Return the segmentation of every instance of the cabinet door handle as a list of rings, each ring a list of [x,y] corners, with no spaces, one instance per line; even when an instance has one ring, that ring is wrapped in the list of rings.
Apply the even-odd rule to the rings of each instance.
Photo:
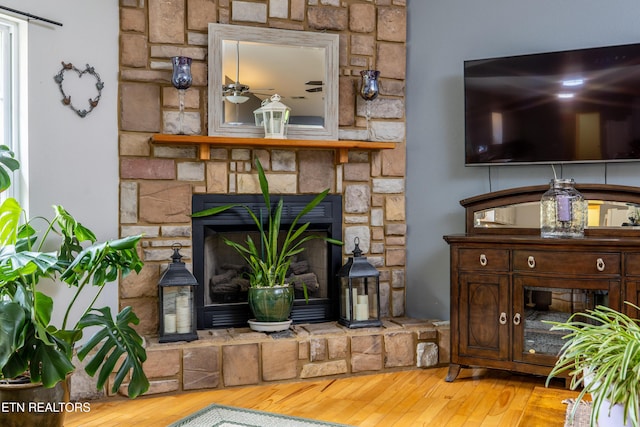
[[[516,313],[514,316],[513,321],[514,325],[519,325],[521,322],[521,317],[520,313]]]
[[[500,324],[505,325],[507,322],[507,316],[505,312],[501,312],[499,320]]]
[[[479,261],[481,266],[486,266],[488,261],[486,255],[484,254],[480,254]]]
[[[598,258],[596,262],[596,264],[597,270],[601,272],[604,271],[606,266],[604,261],[602,258]]]
[[[529,256],[527,260],[528,266],[533,269],[536,265],[536,262],[534,256]]]

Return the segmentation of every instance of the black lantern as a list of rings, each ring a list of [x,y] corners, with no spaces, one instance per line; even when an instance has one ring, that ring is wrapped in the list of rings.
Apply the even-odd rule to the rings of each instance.
[[[173,251],[172,260],[159,282],[159,313],[160,317],[159,334],[159,342],[193,341],[198,339],[196,328],[196,315],[194,303],[195,288],[198,284],[197,279],[185,268],[185,263],[181,262],[182,257],[179,253],[180,243],[172,246]]]
[[[359,240],[356,236],[353,257],[349,257],[348,261],[339,271],[337,276],[340,280],[340,312],[339,323],[350,328],[373,327],[378,327],[382,325],[380,318],[379,278],[380,272],[367,261],[359,247]]]

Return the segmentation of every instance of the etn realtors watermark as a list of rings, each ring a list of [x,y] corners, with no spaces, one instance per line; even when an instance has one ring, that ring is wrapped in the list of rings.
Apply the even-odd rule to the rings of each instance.
[[[91,406],[89,402],[45,402],[31,401],[27,402],[3,401],[0,404],[0,413],[49,413],[72,412],[90,412]]]

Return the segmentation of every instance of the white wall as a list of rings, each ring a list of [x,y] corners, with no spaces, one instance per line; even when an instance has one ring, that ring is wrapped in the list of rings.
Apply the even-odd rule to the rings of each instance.
[[[29,48],[29,139],[28,174],[30,215],[44,215],[51,217],[53,204],[61,204],[82,223],[93,230],[100,240],[118,236],[118,146],[117,114],[118,40],[119,14],[117,1],[58,0],[54,1],[32,0],[4,0],[2,5],[63,23],[62,27],[31,21],[28,26]],[[62,96],[53,78],[60,70],[62,61],[73,64],[81,70],[88,64],[95,67],[105,85],[100,102],[93,112],[82,119],[62,103]],[[103,292],[102,301],[117,308],[117,284],[112,284]],[[56,302],[63,306],[68,297],[56,290]],[[87,104],[77,99],[78,104]]]
[[[527,185],[547,184],[552,175],[550,166],[464,167],[463,60],[640,42],[640,3],[635,0],[618,0],[611,2],[596,0],[485,0],[481,1],[459,0],[436,1],[408,0],[407,138],[407,220],[408,224],[407,291],[407,311],[410,316],[449,319],[449,252],[442,235],[464,232],[463,208],[458,204],[461,199],[491,191]],[[564,167],[563,174],[580,182],[605,183],[615,184],[640,186],[640,163],[601,165],[577,165]]]

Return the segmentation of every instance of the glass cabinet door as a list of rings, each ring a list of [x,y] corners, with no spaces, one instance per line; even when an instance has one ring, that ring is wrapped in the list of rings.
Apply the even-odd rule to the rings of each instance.
[[[572,314],[594,308],[599,305],[609,306],[613,304],[615,309],[619,303],[618,299],[614,297],[610,299],[611,290],[619,289],[619,282],[604,280],[590,280],[560,279],[533,277],[514,277],[514,305],[513,326],[514,360],[551,366],[554,364],[564,342],[563,337],[568,331],[550,331],[552,325],[545,322],[566,322]]]

